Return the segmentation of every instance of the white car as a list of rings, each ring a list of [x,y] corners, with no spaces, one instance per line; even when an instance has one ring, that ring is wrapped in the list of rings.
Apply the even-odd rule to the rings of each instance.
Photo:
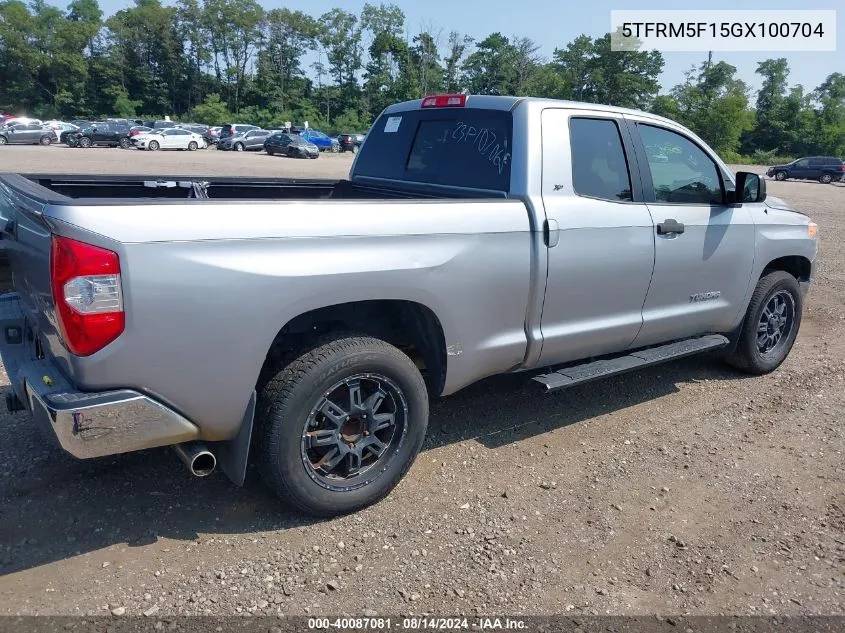
[[[48,121],[41,124],[46,128],[51,129],[54,133],[56,140],[60,140],[61,133],[65,131],[75,131],[80,129],[79,127],[71,123],[59,121]]]
[[[174,149],[194,151],[207,146],[205,139],[200,135],[181,128],[165,128],[139,134],[131,138],[132,145],[139,148],[154,151],[161,149]]]

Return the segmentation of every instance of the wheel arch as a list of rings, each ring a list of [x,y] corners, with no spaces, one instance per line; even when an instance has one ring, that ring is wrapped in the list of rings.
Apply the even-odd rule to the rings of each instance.
[[[812,262],[807,258],[800,255],[789,255],[776,258],[767,263],[762,272],[760,278],[772,272],[777,270],[786,272],[792,275],[800,282],[806,282],[810,280],[812,273]]]
[[[348,332],[372,336],[386,341],[406,353],[420,368],[430,393],[436,395],[442,392],[446,382],[447,360],[446,338],[441,321],[432,309],[416,301],[401,299],[369,299],[328,305],[312,309],[293,317],[279,329],[270,344],[259,374],[257,389],[261,388],[279,368],[326,334],[340,332]]]

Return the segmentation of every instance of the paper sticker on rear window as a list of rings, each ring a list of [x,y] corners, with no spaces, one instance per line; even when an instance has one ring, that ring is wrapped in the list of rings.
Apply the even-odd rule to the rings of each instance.
[[[384,129],[384,133],[394,133],[398,131],[402,119],[401,115],[397,117],[389,117],[386,122]]]

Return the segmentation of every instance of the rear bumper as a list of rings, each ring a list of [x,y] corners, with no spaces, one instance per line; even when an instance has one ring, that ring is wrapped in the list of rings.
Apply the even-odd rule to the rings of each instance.
[[[50,359],[36,357],[35,348],[17,293],[0,295],[0,354],[14,393],[31,413],[35,422],[53,437],[64,450],[78,458],[93,458],[186,442],[200,437],[198,427],[176,412],[146,395],[130,389],[120,389],[97,392],[83,392],[72,385]]]

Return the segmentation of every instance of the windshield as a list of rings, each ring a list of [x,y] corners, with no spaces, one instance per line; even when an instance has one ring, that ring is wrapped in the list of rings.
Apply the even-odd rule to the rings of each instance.
[[[512,115],[507,111],[463,108],[443,108],[428,110],[415,110],[381,116],[368,134],[365,147],[358,156],[355,166],[355,175],[413,182],[503,191],[509,191],[511,153]]]

